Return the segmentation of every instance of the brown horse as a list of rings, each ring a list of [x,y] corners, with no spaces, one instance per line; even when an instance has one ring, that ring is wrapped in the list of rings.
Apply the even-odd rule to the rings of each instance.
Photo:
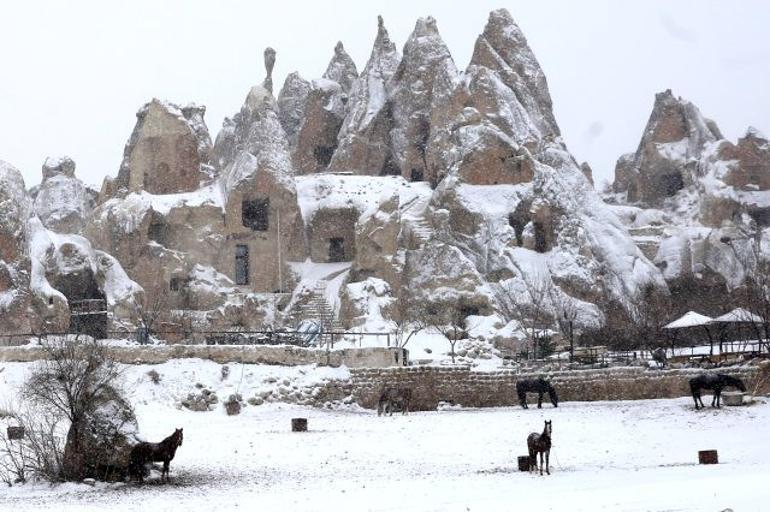
[[[399,408],[402,412],[403,416],[407,414],[409,410],[410,402],[412,398],[412,390],[409,388],[399,388],[387,387],[382,390],[378,405],[378,417],[384,413],[392,416],[394,409]]]
[[[144,442],[140,442],[131,449],[129,460],[129,477],[136,476],[141,483],[144,478],[145,464],[152,462],[163,462],[163,469],[161,475],[161,481],[167,480],[169,471],[170,462],[174,457],[177,448],[182,445],[183,437],[183,429],[175,429],[174,433],[158,443]]]
[[[546,474],[550,475],[549,468],[549,459],[551,446],[552,432],[552,421],[545,421],[544,431],[540,434],[532,433],[527,437],[527,442],[530,460],[530,472],[534,468],[537,472],[537,454],[540,453],[540,475],[543,475],[543,454],[545,454]]]

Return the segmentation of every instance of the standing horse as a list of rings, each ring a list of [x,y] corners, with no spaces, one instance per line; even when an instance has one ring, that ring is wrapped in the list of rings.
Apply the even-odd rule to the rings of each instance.
[[[540,453],[540,475],[543,475],[543,454],[545,454],[546,474],[550,475],[549,468],[549,461],[550,451],[552,444],[552,421],[545,421],[544,429],[542,433],[538,434],[534,432],[529,435],[527,439],[527,443],[530,461],[529,469],[537,471],[537,454]]]
[[[740,379],[723,374],[713,374],[705,373],[689,380],[690,389],[695,402],[696,410],[704,406],[701,397],[701,390],[713,390],[712,407],[720,407],[721,393],[723,388],[728,387],[734,387],[744,392],[747,390],[744,384]]]
[[[387,387],[382,391],[378,405],[378,417],[384,413],[392,416],[393,410],[398,406],[404,416],[408,413],[410,402],[412,398],[412,390],[409,388],[399,388]]]
[[[174,433],[158,443],[140,442],[131,449],[129,460],[129,477],[136,476],[140,482],[143,482],[144,474],[144,466],[149,462],[163,462],[163,469],[161,475],[161,481],[167,480],[169,471],[170,462],[174,457],[177,448],[182,445],[183,437],[183,429],[175,429]]]
[[[554,388],[550,383],[542,378],[535,379],[528,379],[516,381],[516,389],[520,404],[523,408],[527,409],[526,392],[538,392],[538,408],[542,408],[543,395],[547,392],[549,396],[550,400],[554,407],[558,407],[558,398]]]

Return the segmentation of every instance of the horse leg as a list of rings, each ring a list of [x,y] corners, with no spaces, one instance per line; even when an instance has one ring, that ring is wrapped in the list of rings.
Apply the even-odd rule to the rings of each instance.
[[[538,409],[542,408],[543,393],[544,392],[540,391],[538,393]]]
[[[540,467],[539,469],[541,477],[543,474],[543,458],[544,452],[540,451],[542,452],[539,452],[540,458]]]
[[[164,459],[163,464],[162,476],[161,480],[165,482],[166,481],[168,480],[168,475],[169,471],[170,461],[169,459]]]
[[[697,410],[699,409],[699,405],[698,401],[699,397],[699,393],[697,391],[693,391],[692,393],[692,397],[693,397],[696,409]]]
[[[721,388],[717,388],[714,393],[714,399],[716,403],[716,407],[719,408],[720,408],[721,395]]]
[[[546,474],[549,475],[550,475],[549,468],[549,463],[550,449],[545,452],[546,464]]]

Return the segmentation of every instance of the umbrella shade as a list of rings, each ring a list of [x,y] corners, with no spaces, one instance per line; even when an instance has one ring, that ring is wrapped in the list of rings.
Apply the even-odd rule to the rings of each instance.
[[[760,317],[743,308],[736,308],[731,311],[712,320],[712,323],[763,323],[763,319]]]
[[[712,322],[712,318],[693,311],[689,311],[679,318],[662,327],[665,329],[675,329],[701,326],[705,326]]]

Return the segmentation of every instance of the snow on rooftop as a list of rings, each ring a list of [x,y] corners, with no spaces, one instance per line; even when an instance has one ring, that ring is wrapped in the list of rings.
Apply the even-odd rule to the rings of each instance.
[[[712,318],[693,311],[689,311],[681,317],[664,326],[665,329],[675,329],[692,327],[708,325],[713,320]]]
[[[736,308],[729,312],[713,319],[714,323],[722,322],[739,323],[747,323],[751,322],[758,323],[763,323],[762,318],[743,308]]]

